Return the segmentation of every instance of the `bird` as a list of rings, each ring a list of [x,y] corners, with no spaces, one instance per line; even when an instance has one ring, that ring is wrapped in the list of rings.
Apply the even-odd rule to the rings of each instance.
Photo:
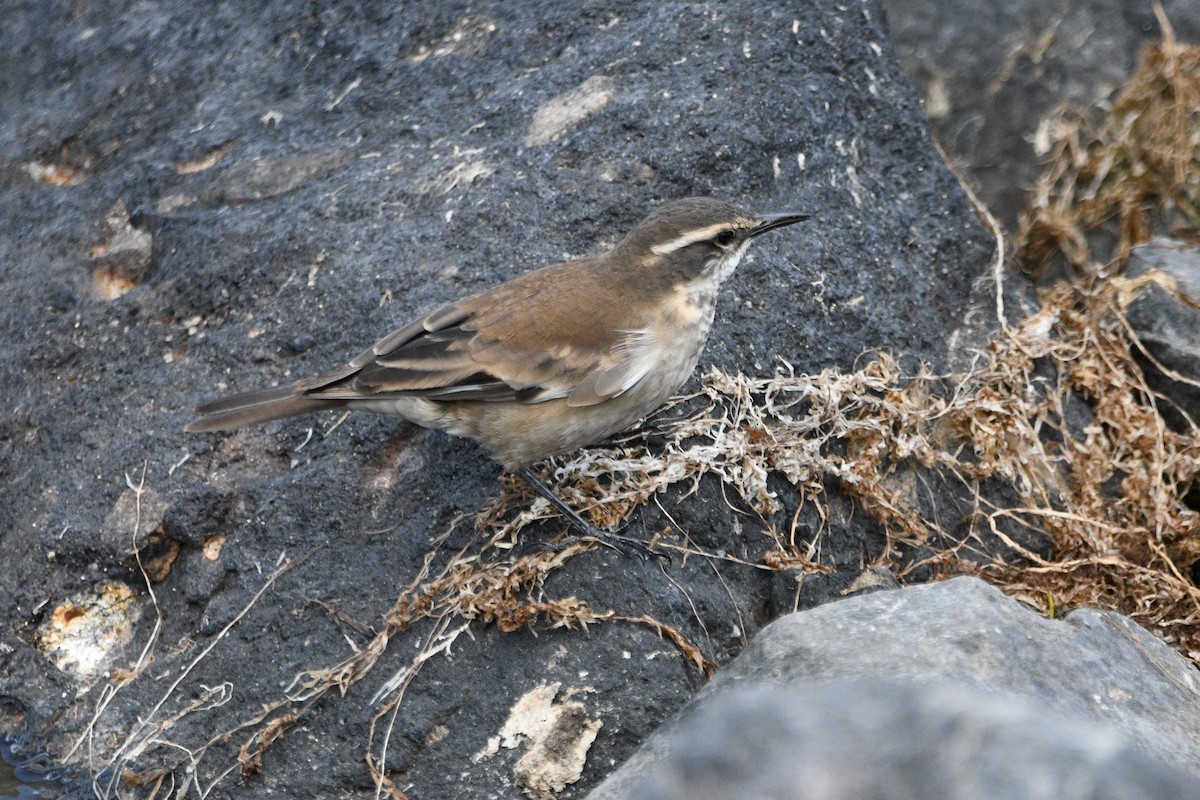
[[[387,334],[340,368],[278,387],[247,392],[203,403],[187,432],[221,431],[325,409],[363,410],[401,417],[415,424],[476,440],[501,466],[520,477],[559,510],[579,535],[645,558],[666,555],[634,538],[594,528],[529,470],[531,465],[553,455],[574,451],[624,431],[665,403],[691,377],[712,328],[719,289],[734,271],[755,237],[810,218],[803,213],[753,214],[711,197],[688,197],[658,207],[606,252],[532,270],[485,290],[442,305]]]

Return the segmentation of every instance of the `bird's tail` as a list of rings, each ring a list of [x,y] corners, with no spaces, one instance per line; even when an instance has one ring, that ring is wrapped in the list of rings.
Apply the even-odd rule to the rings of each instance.
[[[197,407],[198,417],[186,426],[185,430],[191,432],[203,432],[227,430],[319,410],[336,408],[344,405],[344,401],[315,398],[304,393],[305,388],[296,383],[287,386],[248,392],[216,400]]]

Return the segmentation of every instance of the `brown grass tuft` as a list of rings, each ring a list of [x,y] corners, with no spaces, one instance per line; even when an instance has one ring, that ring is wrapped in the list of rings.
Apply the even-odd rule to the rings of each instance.
[[[1040,125],[1035,144],[1040,154],[1049,154],[1048,167],[1032,191],[1027,211],[1022,215],[1017,237],[1018,259],[1030,276],[1037,278],[1056,260],[1063,260],[1079,275],[1114,274],[1121,270],[1133,247],[1148,240],[1152,228],[1162,228],[1195,241],[1200,221],[1200,46],[1179,44],[1160,6],[1154,7],[1163,31],[1163,40],[1145,47],[1138,70],[1117,92],[1109,108],[1095,111],[1061,108]]]

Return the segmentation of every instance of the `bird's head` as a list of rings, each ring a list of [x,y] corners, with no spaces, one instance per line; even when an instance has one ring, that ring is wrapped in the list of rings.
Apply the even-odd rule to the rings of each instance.
[[[790,214],[755,215],[713,198],[691,197],[668,203],[649,215],[614,248],[613,254],[617,262],[642,273],[651,272],[669,279],[675,284],[712,281],[717,285],[731,274],[743,256],[752,239],[768,231],[808,219],[808,215]]]

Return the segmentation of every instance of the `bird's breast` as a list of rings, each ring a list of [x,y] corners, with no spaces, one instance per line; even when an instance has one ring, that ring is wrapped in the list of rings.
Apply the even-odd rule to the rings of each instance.
[[[658,344],[657,364],[652,372],[665,395],[673,393],[688,379],[695,367],[702,352],[713,323],[717,296],[717,283],[694,281],[676,287],[668,296],[650,329],[650,338]]]
[[[716,280],[708,281],[698,280],[676,286],[668,296],[662,307],[660,319],[666,335],[673,344],[681,345],[698,339],[698,344],[702,346],[712,325],[719,286]]]
[[[719,281],[714,278],[702,277],[695,280],[677,284],[670,293],[664,307],[667,315],[682,324],[701,320],[706,316],[711,316],[716,300],[719,288]]]

